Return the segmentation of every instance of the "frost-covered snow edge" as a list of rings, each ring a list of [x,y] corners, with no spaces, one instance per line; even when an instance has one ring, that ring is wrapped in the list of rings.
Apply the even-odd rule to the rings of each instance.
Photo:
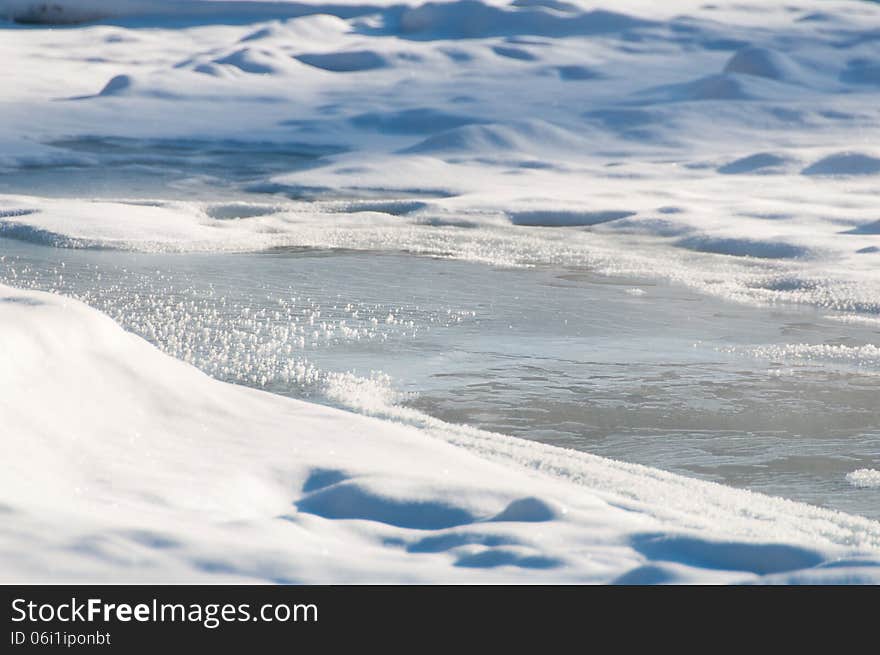
[[[233,581],[331,583],[372,582],[738,582],[880,582],[880,523],[580,453],[427,420],[415,428],[413,416],[383,421],[215,381],[182,362],[169,358],[86,305],[61,296],[0,288],[0,414],[4,428],[0,486],[0,579],[4,582]]]

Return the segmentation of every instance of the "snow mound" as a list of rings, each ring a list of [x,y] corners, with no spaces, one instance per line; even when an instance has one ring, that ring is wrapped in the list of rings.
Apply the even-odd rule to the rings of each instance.
[[[500,513],[491,520],[497,521],[511,521],[542,522],[558,519],[562,514],[542,499],[533,497],[526,497],[512,502]]]
[[[132,88],[134,84],[133,78],[131,76],[123,74],[115,76],[108,81],[103,88],[99,91],[98,96],[115,96],[127,94]]]
[[[822,158],[804,169],[801,174],[820,176],[845,176],[874,175],[880,173],[880,158],[857,152],[841,152]]]
[[[755,153],[735,160],[718,168],[719,173],[728,175],[737,174],[762,174],[783,172],[785,166],[790,160],[784,156],[771,153]]]
[[[239,39],[240,43],[256,44],[274,42],[281,44],[312,42],[326,42],[331,39],[337,38],[350,30],[349,24],[340,17],[329,14],[320,13],[313,15],[306,15],[291,21],[272,23],[254,30],[248,33]],[[320,10],[320,5],[315,7]]]
[[[664,102],[707,101],[722,100],[726,101],[747,100],[757,99],[762,95],[759,86],[747,76],[741,76],[737,74],[723,73],[702,77],[690,82],[661,86],[643,91],[640,95],[646,96],[652,100]]]
[[[766,48],[754,47],[747,47],[736,52],[723,69],[724,74],[740,74],[761,77],[781,81],[794,82],[800,80],[802,74],[797,64],[783,54]]]
[[[293,68],[290,58],[281,56],[276,52],[251,48],[241,48],[229,54],[212,60],[215,64],[233,67],[244,73],[266,75],[276,75],[281,74]]]
[[[848,473],[846,477],[847,481],[852,485],[856,487],[867,488],[880,488],[880,470],[870,469],[858,469],[858,470]]]
[[[468,125],[445,131],[430,137],[402,151],[403,153],[422,154],[436,154],[510,152],[528,153],[544,151],[551,149],[569,149],[583,143],[582,137],[563,128],[541,120],[531,120],[500,124]]]
[[[138,249],[145,250],[191,248],[203,244],[217,245],[235,230],[235,221],[210,221],[210,212],[217,218],[223,218],[229,213],[248,213],[240,208],[231,208],[228,212],[215,208],[204,214],[197,206],[185,203],[142,204],[119,202],[90,202],[72,203],[61,201],[47,201],[36,211],[7,211],[0,219],[0,234],[6,237],[57,247]]]
[[[0,570],[5,581],[273,582],[277,583],[412,582],[746,582],[806,580],[879,582],[880,523],[535,443],[428,420],[421,428],[365,417],[215,381],[185,363],[170,358],[81,303],[58,296],[0,287],[0,413],[4,418],[4,457],[0,463],[0,502],[4,508]]]

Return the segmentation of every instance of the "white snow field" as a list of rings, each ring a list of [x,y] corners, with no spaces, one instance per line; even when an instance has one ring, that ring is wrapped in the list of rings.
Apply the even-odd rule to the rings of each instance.
[[[0,107],[0,164],[8,172],[0,188],[0,233],[44,243],[160,250],[245,250],[294,245],[396,249],[510,265],[549,262],[583,264],[612,273],[649,272],[729,297],[816,303],[833,308],[877,311],[880,230],[876,211],[880,8],[870,2],[613,2],[459,2],[408,4],[213,2],[3,0],[0,13],[25,23],[5,23],[2,44],[4,97]],[[33,21],[73,22],[104,15],[106,22],[45,30]],[[93,202],[128,198],[176,202],[144,207]],[[218,214],[204,205],[224,195],[237,202]],[[243,195],[261,206],[237,216]]]
[[[453,582],[737,582],[870,583],[880,581],[880,523],[857,517],[504,436],[440,424],[420,430],[220,382],[160,352],[84,304],[55,295],[0,287],[0,407],[4,427],[0,574],[4,582],[226,581],[372,583]]]
[[[684,442],[640,439],[644,432],[697,409],[717,421],[710,430],[685,430],[694,474],[710,460],[737,475],[759,467],[780,478],[813,467],[834,475],[835,485],[797,493],[817,500],[845,488],[849,507],[876,507],[880,485],[876,393],[880,359],[880,4],[860,1],[514,0],[277,2],[185,0],[0,0],[0,509],[0,582],[245,581],[285,583],[595,582],[602,583],[880,583],[880,522],[865,518],[484,430],[439,420],[410,405],[380,402],[362,376],[333,373],[324,395],[355,414],[224,381],[274,389],[273,371],[309,379],[308,338],[337,348],[327,361],[376,362],[377,344],[430,325],[470,321],[476,309],[434,306],[404,324],[358,284],[344,320],[320,318],[342,278],[329,273],[325,297],[271,298],[246,271],[286,289],[294,264],[270,257],[302,250],[390,258],[440,261],[436,293],[469,285],[492,298],[473,278],[523,284],[522,314],[541,306],[528,331],[516,325],[509,307],[475,317],[470,339],[495,318],[513,335],[472,365],[532,356],[559,368],[528,380],[540,404],[587,387],[571,372],[592,363],[624,363],[635,379],[643,362],[675,358],[675,371],[651,366],[651,383],[601,374],[597,390],[643,406],[650,422],[627,435],[644,460],[664,466]],[[780,410],[772,429],[724,414],[744,396],[743,407]],[[568,278],[587,275],[619,280],[620,294],[590,295]],[[229,259],[242,253],[225,290],[237,315],[230,320],[213,292]],[[444,375],[428,348],[397,363]],[[205,283],[183,293],[170,276],[189,267]],[[535,271],[560,273],[545,285],[515,277]],[[761,444],[775,438],[776,465],[760,461]],[[589,312],[619,309],[594,333]],[[827,440],[797,441],[802,432],[823,429],[828,418]],[[577,425],[582,416],[568,409],[557,424]],[[589,328],[578,334],[563,316],[577,316]],[[452,332],[430,345],[443,350],[456,342]],[[265,295],[254,308],[240,299],[251,292]],[[759,459],[740,467],[734,449]],[[803,429],[788,413],[804,408]],[[535,418],[516,434],[539,432]],[[489,400],[508,393],[489,384]],[[131,285],[132,270],[151,283]]]

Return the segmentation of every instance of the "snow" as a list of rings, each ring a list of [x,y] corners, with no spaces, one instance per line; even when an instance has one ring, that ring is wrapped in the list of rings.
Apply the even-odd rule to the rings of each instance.
[[[413,411],[385,406],[381,397],[362,396],[374,413],[399,412],[396,422],[347,413],[217,381],[162,353],[87,306],[65,297],[2,287],[0,291],[0,413],[4,421],[0,576],[4,582],[138,581],[365,582],[879,582],[880,523],[571,451],[443,423]]]
[[[846,475],[847,479],[854,487],[873,488],[880,487],[880,471],[872,469],[858,469]]]
[[[752,303],[794,302],[845,311],[850,322],[871,321],[880,309],[880,231],[877,210],[880,6],[860,1],[802,0],[788,3],[631,0],[611,3],[516,0],[277,2],[125,0],[0,0],[2,22],[0,130],[0,190],[0,236],[62,248],[110,248],[154,252],[257,251],[290,246],[398,251],[506,266],[573,265],[610,275],[663,278],[729,299]],[[0,296],[0,413],[3,423],[1,575],[5,581],[226,580],[332,582],[586,581],[591,582],[879,582],[880,525],[872,521],[434,421],[363,390],[362,409],[383,419],[356,416],[214,381],[151,347],[75,301],[4,288]],[[757,357],[876,359],[876,346],[795,345]],[[111,175],[166,167],[179,174],[139,193]],[[56,172],[41,188],[17,188],[14,180],[30,171]],[[860,469],[846,477],[855,487],[876,488],[876,470]],[[108,181],[91,190],[64,180],[92,172]],[[230,186],[227,198],[204,193]]]
[[[105,167],[137,150],[148,167],[169,159],[193,176],[168,184],[177,202],[147,211],[100,203],[69,190],[66,203],[6,194],[3,233],[58,245],[178,251],[256,249],[295,245],[395,248],[514,265],[570,260],[611,272],[656,275],[737,300],[806,302],[846,310],[872,308],[880,284],[875,186],[880,152],[876,151],[876,30],[880,28],[880,9],[863,2],[810,2],[751,10],[747,4],[620,2],[613,5],[482,2],[331,4],[135,1],[124,3],[59,1],[57,11],[104,12],[108,21],[60,31],[6,26],[2,46],[7,94],[0,111],[0,165],[11,171],[40,166]],[[256,170],[239,186],[273,211],[234,225],[218,226],[205,211],[191,182],[212,174],[214,165],[254,167],[261,144],[274,144],[272,170]],[[388,213],[380,204],[354,218],[340,202],[421,202],[412,212]],[[540,227],[579,228],[577,254],[560,254],[556,236],[542,234]],[[168,188],[138,198],[109,187],[99,199],[165,200]],[[431,250],[426,226],[440,227],[457,246]],[[200,145],[221,139],[231,147],[209,162],[200,159]],[[0,15],[19,16],[45,3],[0,2]],[[785,292],[754,277],[790,280]],[[754,257],[768,264],[758,275]]]

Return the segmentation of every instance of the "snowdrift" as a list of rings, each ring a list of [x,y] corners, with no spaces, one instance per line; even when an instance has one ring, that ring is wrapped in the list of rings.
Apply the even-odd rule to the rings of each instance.
[[[167,357],[83,304],[57,296],[2,287],[0,291],[0,414],[4,426],[0,505],[4,518],[0,534],[0,577],[5,582],[124,581],[381,582],[879,582],[880,523],[508,437],[440,424],[420,430],[217,382],[187,365]]]

